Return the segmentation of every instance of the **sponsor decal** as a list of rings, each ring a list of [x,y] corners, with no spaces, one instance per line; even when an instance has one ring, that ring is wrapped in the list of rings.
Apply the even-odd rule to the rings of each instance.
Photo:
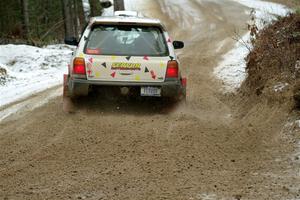
[[[141,69],[141,64],[139,63],[112,63],[111,69],[114,70],[127,70],[140,71]]]

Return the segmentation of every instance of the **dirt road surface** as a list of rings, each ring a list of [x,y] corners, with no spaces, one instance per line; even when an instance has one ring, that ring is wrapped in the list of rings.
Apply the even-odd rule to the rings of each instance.
[[[212,76],[213,69],[228,50],[232,48],[234,43],[232,39],[234,30],[244,33],[248,16],[245,11],[249,9],[231,1],[219,1],[207,0],[199,1],[145,0],[132,3],[132,7],[141,11],[147,16],[159,18],[165,23],[174,39],[186,41],[186,48],[179,53],[184,72],[188,78],[188,101],[186,105],[172,105],[166,101],[162,103],[156,100],[140,101],[128,101],[123,98],[104,98],[99,94],[78,101],[78,112],[72,115],[63,113],[61,96],[33,111],[27,111],[21,115],[14,115],[0,124],[0,199],[44,199],[139,200],[150,199],[157,200],[168,199],[172,200],[231,199],[296,199],[299,194],[299,174],[294,174],[292,161],[288,156],[293,150],[292,141],[281,131],[286,118],[286,108],[262,104],[244,107],[246,99],[224,96],[220,90],[222,84]]]

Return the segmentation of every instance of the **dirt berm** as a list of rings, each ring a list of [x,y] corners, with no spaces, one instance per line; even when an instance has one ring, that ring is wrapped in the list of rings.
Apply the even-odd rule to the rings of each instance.
[[[240,92],[245,95],[248,95],[249,103],[246,104],[250,107],[255,104],[260,100],[266,100],[271,104],[285,105],[291,109],[299,107],[300,93],[299,95],[300,67],[300,16],[296,14],[291,15],[281,19],[269,26],[259,33],[254,43],[254,48],[247,58],[247,67],[248,77],[242,86]]]

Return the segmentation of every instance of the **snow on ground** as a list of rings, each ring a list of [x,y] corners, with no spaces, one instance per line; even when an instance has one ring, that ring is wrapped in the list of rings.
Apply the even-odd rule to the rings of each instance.
[[[223,56],[223,59],[215,69],[213,74],[224,83],[224,92],[235,92],[241,85],[247,76],[245,58],[249,53],[249,49],[252,48],[250,40],[250,33],[245,34],[235,45],[233,49]],[[258,0],[232,0],[245,6],[255,10],[255,23],[259,29],[261,29],[272,21],[276,19],[276,16],[283,16],[287,15],[290,11],[288,8],[282,5]],[[249,13],[249,19],[250,17],[250,12],[248,11],[246,12]]]
[[[0,110],[0,121],[1,121],[12,115],[14,115],[14,119],[15,119],[24,115],[23,114],[29,111],[31,111],[47,103],[52,99],[61,95],[62,93],[62,88],[54,88],[56,89],[51,89],[41,94],[41,92],[38,96],[34,96],[29,99],[16,103],[6,108],[7,109]]]
[[[258,0],[231,0],[250,8],[253,8],[267,14],[273,14],[281,16],[287,15],[286,14],[291,11],[285,6],[280,4],[269,2]]]
[[[62,83],[63,78],[63,74],[67,72],[67,64],[70,60],[72,51],[71,47],[64,45],[52,45],[42,48],[25,45],[0,45],[0,66],[7,70],[6,79],[4,74],[0,76],[3,77],[0,87],[0,92],[1,96],[0,101],[0,107],[10,103],[27,97],[31,95]]]
[[[289,85],[288,83],[282,83],[280,82],[276,84],[273,88],[275,92],[281,92],[286,89]]]
[[[238,88],[239,88],[241,84],[246,77],[246,73],[245,71],[246,67],[245,58],[249,52],[249,51],[245,45],[241,43],[242,41],[241,40],[247,41],[251,34],[247,34],[238,42],[235,45],[233,49],[226,54],[224,55],[223,59],[219,64],[217,68],[215,68],[214,73],[217,77],[218,78],[222,80],[224,87],[224,88],[226,92],[230,92],[234,91]]]

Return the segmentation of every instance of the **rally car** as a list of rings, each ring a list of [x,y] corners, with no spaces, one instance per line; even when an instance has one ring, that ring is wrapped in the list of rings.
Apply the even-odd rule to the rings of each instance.
[[[180,65],[176,55],[174,49],[179,49],[184,47],[184,43],[180,41],[172,41],[164,26],[159,20],[141,17],[135,12],[117,12],[113,17],[97,17],[91,18],[80,39],[79,42],[74,38],[65,38],[65,44],[74,45],[78,46],[73,55],[69,67],[69,73],[64,76],[64,95],[73,98],[80,96],[85,96],[96,87],[117,87],[122,91],[129,94],[134,91],[136,95],[158,97],[169,97],[177,99],[185,99],[186,91],[186,79],[181,76],[180,69]]]

